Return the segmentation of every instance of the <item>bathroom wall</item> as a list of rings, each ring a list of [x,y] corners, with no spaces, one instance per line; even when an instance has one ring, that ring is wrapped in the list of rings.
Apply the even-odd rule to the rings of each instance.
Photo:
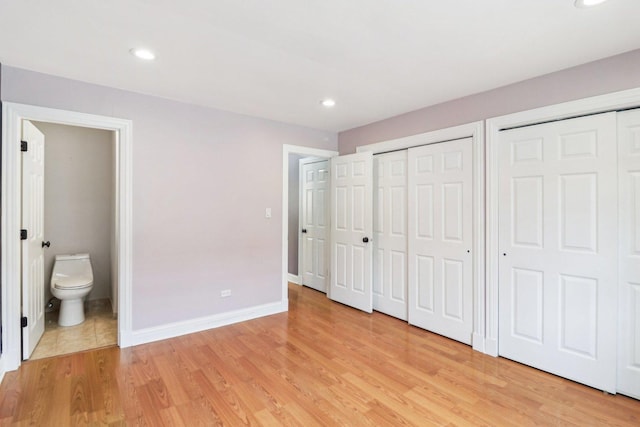
[[[299,228],[299,194],[300,190],[299,185],[299,160],[303,157],[295,154],[289,154],[289,179],[288,184],[289,188],[288,201],[289,205],[288,214],[288,234],[289,238],[288,243],[288,272],[293,275],[298,275],[298,258]]]
[[[2,65],[2,101],[21,103],[128,119],[133,122],[132,165],[133,204],[132,209],[132,306],[134,331],[281,302],[282,298],[282,199],[283,143],[337,151],[337,134],[183,103],[58,77]],[[230,289],[231,297],[221,299],[220,291]],[[265,210],[272,208],[272,218],[265,218]]]
[[[94,286],[87,300],[111,298],[111,241],[113,201],[113,132],[102,130],[38,122],[32,122],[45,134],[45,201],[44,205],[45,221],[45,240],[51,241],[51,247],[45,249],[45,287],[46,301],[51,297],[50,280],[55,254],[90,253],[94,277]]]
[[[559,103],[633,88],[640,87],[640,49],[625,53],[542,76],[474,95],[427,107],[339,133],[339,150],[341,154],[354,153],[357,146],[418,134],[516,112]],[[469,78],[473,78],[473,70],[470,69]]]

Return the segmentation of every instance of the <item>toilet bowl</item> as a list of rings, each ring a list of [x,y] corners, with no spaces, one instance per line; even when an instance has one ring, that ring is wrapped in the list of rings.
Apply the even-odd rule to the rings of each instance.
[[[81,323],[85,321],[84,310],[84,298],[92,290],[93,284],[93,273],[89,254],[64,255],[56,255],[50,283],[50,288],[53,295],[61,301],[58,323],[61,326],[73,326]]]

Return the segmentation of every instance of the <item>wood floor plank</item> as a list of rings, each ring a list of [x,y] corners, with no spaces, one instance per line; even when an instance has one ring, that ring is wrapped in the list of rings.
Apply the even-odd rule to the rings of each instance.
[[[323,293],[291,284],[289,312],[185,336],[124,349],[112,347],[24,363],[18,371],[7,373],[0,387],[0,426],[36,425],[41,426],[91,425],[126,426],[236,426],[240,425],[343,426],[460,426],[593,425],[640,426],[640,402],[621,395],[610,395],[502,358],[495,358],[473,351],[470,347],[415,327],[380,313],[367,314],[331,301]]]

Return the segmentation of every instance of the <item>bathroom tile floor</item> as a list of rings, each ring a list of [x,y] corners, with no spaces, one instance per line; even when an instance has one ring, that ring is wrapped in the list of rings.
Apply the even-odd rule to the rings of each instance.
[[[58,311],[45,314],[45,330],[43,335],[30,358],[30,360],[38,359],[82,351],[95,348],[109,346],[117,344],[117,318],[113,316],[110,300],[94,300],[88,302],[85,308],[85,321],[80,325],[64,327],[58,325]]]

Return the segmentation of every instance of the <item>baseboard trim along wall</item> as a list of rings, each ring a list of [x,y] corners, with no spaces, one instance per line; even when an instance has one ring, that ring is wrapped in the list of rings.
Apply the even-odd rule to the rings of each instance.
[[[288,275],[288,281],[295,284],[300,285],[300,278],[298,275],[294,275],[290,273]]]
[[[484,353],[485,351],[485,338],[482,334],[474,333],[472,336],[472,348],[476,351],[478,351]]]
[[[486,338],[485,341],[485,353],[492,356],[497,357],[498,355],[498,342],[496,339]]]
[[[121,347],[128,347],[176,337],[241,322],[288,311],[288,300],[256,306],[215,315],[148,328],[132,331],[129,337],[121,336]]]

